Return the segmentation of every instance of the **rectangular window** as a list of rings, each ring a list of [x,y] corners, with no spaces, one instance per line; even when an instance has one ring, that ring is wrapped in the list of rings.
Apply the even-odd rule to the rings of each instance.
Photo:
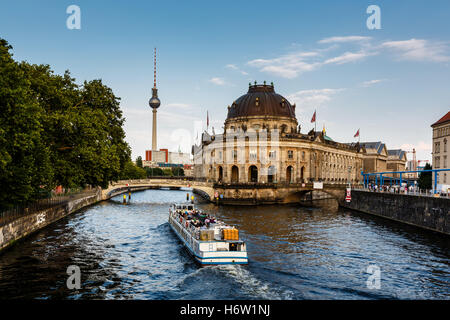
[[[235,160],[237,160],[237,150],[232,150],[232,158]]]
[[[292,150],[288,150],[288,159],[293,159],[293,151]]]
[[[276,158],[276,151],[269,151],[269,159],[271,160],[275,160]]]
[[[257,159],[257,151],[255,150],[250,150],[249,153],[249,159],[252,161],[256,161]]]
[[[440,152],[439,148],[440,150],[440,142],[436,142],[435,145],[435,151],[434,149],[435,153],[439,153]]]

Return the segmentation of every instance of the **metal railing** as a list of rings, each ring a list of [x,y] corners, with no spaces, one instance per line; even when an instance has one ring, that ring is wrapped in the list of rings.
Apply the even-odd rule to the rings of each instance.
[[[434,190],[411,189],[409,189],[405,191],[405,189],[395,188],[376,188],[378,189],[372,188],[367,188],[359,186],[360,187],[352,188],[352,190],[359,191],[371,192],[382,193],[386,193],[404,195],[411,195],[431,197],[435,197],[446,198],[450,199],[450,195],[449,193],[441,192],[438,191],[436,194]]]
[[[20,205],[15,206],[4,211],[0,212],[0,227],[5,225],[13,221],[22,217],[36,213],[44,210],[51,209],[57,209],[65,207],[69,202],[91,195],[95,195],[98,191],[97,189],[90,189],[92,190],[87,190],[74,194],[57,196],[50,198],[37,200],[32,202]]]

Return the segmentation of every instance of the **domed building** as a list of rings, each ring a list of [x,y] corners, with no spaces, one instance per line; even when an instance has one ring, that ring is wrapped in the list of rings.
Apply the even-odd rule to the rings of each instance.
[[[360,146],[335,142],[327,136],[325,130],[318,132],[311,130],[308,134],[301,133],[301,128],[296,117],[296,106],[275,91],[273,84],[259,84],[249,85],[248,92],[237,99],[229,106],[223,134],[211,135],[207,131],[203,133],[200,145],[194,145],[192,151],[194,158],[194,177],[215,183],[215,189],[219,190],[229,198],[236,198],[236,193],[241,200],[250,199],[268,199],[268,202],[278,202],[279,196],[276,192],[266,193],[260,191],[269,187],[275,188],[285,185],[319,182],[342,184],[349,182],[358,184],[361,175],[363,150]]]
[[[270,130],[272,128],[281,130],[282,133],[296,133],[298,123],[295,114],[295,104],[291,105],[283,96],[275,93],[273,84],[269,85],[257,85],[249,86],[248,93],[238,98],[232,105],[228,107],[228,114],[225,123],[225,130],[233,130],[236,128],[252,128],[257,131],[260,129],[266,129]]]

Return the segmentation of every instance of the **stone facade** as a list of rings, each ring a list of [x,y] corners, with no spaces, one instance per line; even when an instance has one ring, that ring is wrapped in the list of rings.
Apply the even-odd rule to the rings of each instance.
[[[407,159],[405,151],[398,149],[394,150],[388,150],[388,156],[386,164],[387,171],[405,171]],[[399,173],[396,173],[391,175],[396,178],[397,178],[401,177]]]
[[[232,184],[278,184],[305,183],[316,181],[321,181],[331,184],[357,183],[361,181],[360,173],[363,168],[363,150],[357,145],[350,145],[333,141],[323,132],[311,131],[307,134],[301,133],[295,114],[295,105],[291,105],[286,99],[274,92],[273,85],[255,85],[249,87],[249,92],[234,102],[228,109],[228,116],[224,124],[224,133],[216,135],[203,134],[201,144],[193,146],[192,151],[194,158],[194,177],[217,183]]]
[[[450,140],[450,111],[447,114],[431,126],[433,130],[432,157],[432,165],[433,169],[450,169],[450,159],[449,161],[450,154],[448,145]],[[438,189],[446,191],[450,186],[450,172],[444,172],[439,172],[437,181]],[[435,183],[435,178],[433,173],[432,178],[433,179],[432,183],[433,187]]]
[[[365,142],[359,143],[364,150],[364,155],[363,159],[364,161],[363,165],[364,169],[364,172],[384,172],[388,171],[387,162],[388,164],[388,151],[385,144],[380,141],[376,142]]]
[[[195,148],[194,159],[194,177],[203,178],[213,182],[234,183],[302,183],[317,181],[323,181],[329,183],[356,183],[360,181],[360,173],[362,169],[362,154],[355,149],[344,144],[324,140],[323,135],[318,133],[307,135],[299,133],[279,134],[273,131],[270,136],[265,132],[261,133],[237,131],[226,135],[207,136],[211,141],[203,143],[201,147]]]

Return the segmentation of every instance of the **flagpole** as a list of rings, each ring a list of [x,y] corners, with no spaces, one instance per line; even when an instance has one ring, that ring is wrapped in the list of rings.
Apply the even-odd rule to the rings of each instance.
[[[314,135],[316,132],[316,128],[317,118],[317,114],[315,109],[315,128],[314,132],[315,130]]]

